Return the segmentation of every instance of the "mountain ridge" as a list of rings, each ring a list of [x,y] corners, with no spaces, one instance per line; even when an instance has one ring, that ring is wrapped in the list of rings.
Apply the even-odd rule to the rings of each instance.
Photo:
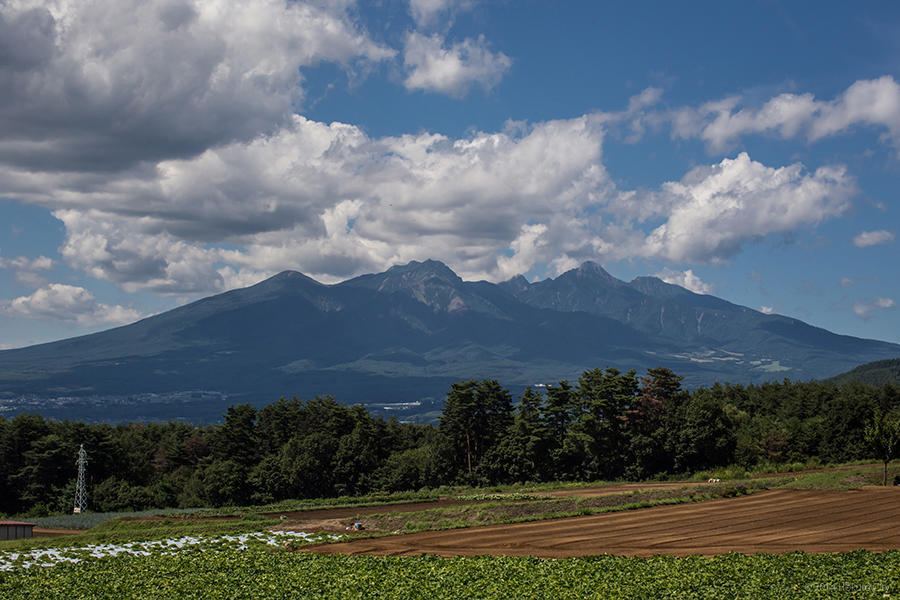
[[[269,402],[280,396],[330,394],[347,403],[417,402],[429,398],[438,405],[450,382],[465,378],[491,377],[516,390],[535,383],[574,379],[586,368],[613,366],[623,369],[665,366],[684,376],[689,388],[724,381],[750,383],[776,378],[817,379],[845,371],[862,362],[900,356],[900,345],[838,335],[788,317],[766,315],[709,295],[698,294],[655,278],[616,279],[597,263],[588,262],[557,277],[532,283],[520,276],[498,283],[465,281],[440,261],[426,260],[326,285],[296,271],[285,271],[252,286],[205,298],[131,324],[82,337],[0,352],[0,411],[13,411],[29,398],[42,408],[66,398],[102,405],[146,394],[175,399],[198,390],[219,394],[221,401]]]

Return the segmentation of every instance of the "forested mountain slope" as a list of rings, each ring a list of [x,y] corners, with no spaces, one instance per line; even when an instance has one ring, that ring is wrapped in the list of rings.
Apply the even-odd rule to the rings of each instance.
[[[826,381],[840,384],[851,382],[856,382],[879,386],[887,384],[900,385],[900,358],[876,361],[859,366],[847,372],[834,376]]]

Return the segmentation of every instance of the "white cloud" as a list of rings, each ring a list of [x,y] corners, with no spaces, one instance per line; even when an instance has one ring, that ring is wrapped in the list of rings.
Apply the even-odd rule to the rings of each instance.
[[[453,13],[471,8],[474,4],[474,0],[410,0],[410,13],[413,19],[419,27],[429,27],[437,24],[441,18],[452,21],[453,17]]]
[[[713,286],[702,281],[700,277],[694,274],[692,269],[688,269],[684,271],[679,271],[668,268],[664,268],[663,270],[655,275],[664,282],[679,286],[698,294],[710,294],[713,290]]]
[[[25,181],[31,201],[52,207],[67,231],[60,252],[67,264],[97,278],[112,281],[128,291],[146,290],[176,295],[209,293],[247,284],[284,269],[298,269],[321,280],[332,281],[427,257],[442,259],[466,278],[501,280],[541,263],[562,271],[587,259],[608,260],[637,257],[676,262],[721,262],[739,250],[743,242],[813,224],[843,212],[854,183],[840,168],[826,167],[809,174],[798,164],[772,169],[743,155],[691,171],[680,182],[669,182],[656,192],[619,192],[609,180],[602,164],[602,143],[610,115],[599,113],[576,118],[532,124],[516,123],[497,133],[477,132],[459,139],[428,133],[374,139],[350,124],[317,122],[298,116],[275,134],[211,149],[194,158],[162,161],[151,171],[132,171],[103,178],[60,173],[25,179],[0,167],[0,181]]]
[[[854,237],[853,242],[854,245],[861,248],[890,243],[894,241],[895,237],[893,233],[885,230],[877,230],[875,231],[864,231]]]
[[[310,3],[263,0],[224,2],[217,0],[121,0],[113,3],[103,0],[21,0],[0,3],[0,114],[0,160],[36,171],[122,169],[142,161],[192,155],[218,144],[250,139],[274,131],[290,120],[294,105],[303,98],[301,68],[327,60],[351,67],[357,61],[381,61],[396,53],[369,40],[340,9],[330,10]]]
[[[662,196],[656,199],[661,212],[668,214],[666,221],[651,232],[644,241],[644,254],[649,257],[659,257],[678,262],[720,262],[737,252],[744,243],[771,233],[790,231],[804,225],[814,225],[827,218],[839,215],[847,208],[849,198],[855,191],[854,181],[839,167],[821,167],[811,174],[806,173],[800,163],[780,168],[772,168],[751,160],[747,153],[741,153],[734,159],[724,159],[717,165],[695,168],[680,181],[663,184]]]
[[[550,261],[551,271],[555,277],[565,272],[578,267],[581,263],[576,259],[565,253],[558,257],[557,257]]]
[[[654,192],[616,190],[603,169],[602,145],[607,128],[628,121],[637,137],[652,120],[643,118],[662,92],[650,87],[631,99],[625,111],[531,124],[511,123],[501,132],[476,132],[457,139],[430,132],[374,139],[352,124],[315,122],[291,113],[302,96],[302,67],[327,60],[348,66],[390,58],[394,52],[375,43],[351,20],[347,3],[255,1],[219,4],[213,0],[127,0],[113,11],[100,1],[68,2],[0,4],[0,47],[10,58],[0,68],[0,82],[10,93],[0,99],[0,195],[50,208],[67,230],[60,251],[65,263],[129,291],[146,290],[177,295],[206,293],[248,283],[289,267],[329,281],[415,259],[442,258],[466,277],[498,279],[543,263],[559,270],[587,259],[651,258],[681,263],[691,260],[714,263],[728,258],[748,240],[813,224],[842,212],[854,185],[837,166],[806,173],[800,164],[775,169],[750,160],[746,154],[692,172]],[[404,51],[408,87],[458,95],[477,85],[490,89],[510,67],[510,58],[490,51],[482,37],[447,45],[441,36],[410,33]],[[461,3],[411,3],[423,19],[460,10]]]
[[[895,302],[889,298],[878,297],[874,302],[864,301],[860,301],[853,304],[853,310],[860,318],[867,320],[871,317],[870,312],[877,310],[881,310],[894,308]]]
[[[169,294],[187,294],[224,289],[223,280],[214,268],[219,255],[218,250],[206,248],[199,244],[176,238],[164,231],[158,229],[160,222],[149,218],[136,219],[92,209],[84,210],[63,209],[52,213],[66,225],[67,235],[59,252],[72,267],[81,269],[94,278],[114,281],[130,292],[146,289]]]
[[[708,143],[711,149],[720,151],[744,134],[772,133],[786,139],[803,136],[812,141],[839,134],[857,126],[873,126],[886,129],[888,137],[896,144],[900,144],[900,85],[889,75],[877,79],[857,81],[831,101],[816,100],[812,94],[780,94],[758,108],[740,106],[741,98],[733,97],[707,103],[697,108],[684,108],[673,111],[668,117],[672,122],[674,136],[685,138],[699,137]]]
[[[15,279],[19,282],[28,285],[38,286],[44,283],[44,277],[42,273],[53,268],[53,260],[45,256],[41,255],[36,258],[30,258],[22,256],[7,259],[0,256],[0,269],[8,269],[13,270]]]
[[[501,133],[477,133],[459,140],[429,133],[374,139],[355,127],[339,123],[327,125],[298,116],[276,135],[213,149],[195,158],[160,162],[153,173],[92,181],[92,187],[66,176],[35,178],[31,196],[46,206],[60,206],[52,213],[65,225],[66,235],[60,251],[66,262],[92,276],[116,282],[127,290],[147,289],[163,293],[182,294],[226,289],[231,281],[244,281],[290,267],[329,281],[410,260],[433,257],[445,260],[466,276],[496,278],[519,267],[550,260],[569,250],[590,251],[590,218],[582,213],[605,197],[610,186],[601,163],[603,131],[600,119],[593,116],[526,125]],[[509,247],[515,254],[500,265],[498,254]],[[142,210],[135,209],[136,197],[141,197]]]
[[[764,313],[762,314],[770,315],[775,313],[775,308],[772,306],[766,306],[764,305],[760,307],[760,312]]]
[[[547,243],[541,238],[547,231],[547,226],[542,224],[534,224],[532,225],[523,225],[518,236],[509,244],[513,252],[511,257],[501,256],[498,260],[498,273],[502,279],[508,279],[528,271],[535,265],[539,248]]]
[[[820,104],[818,113],[812,122],[809,135],[813,140],[840,133],[856,125],[871,125],[885,127],[894,139],[900,132],[900,86],[890,75],[873,80],[861,80],[854,83],[838,98],[830,102]]]
[[[6,259],[0,256],[0,268],[5,268],[9,269],[33,271],[42,270],[48,270],[52,268],[53,262],[51,258],[41,255],[36,258],[30,258],[22,256]]]
[[[86,326],[102,324],[123,324],[138,320],[142,316],[138,311],[118,305],[109,305],[98,302],[92,294],[82,287],[53,283],[36,291],[32,295],[19,297],[12,300],[0,303],[0,312],[8,316],[73,321]]]
[[[407,74],[404,84],[407,89],[442,93],[457,97],[464,96],[473,85],[477,84],[488,90],[495,86],[512,64],[511,59],[501,52],[494,53],[489,50],[483,35],[476,39],[469,38],[446,47],[443,38],[437,34],[427,36],[414,32],[408,35],[404,49],[404,64]]]
[[[843,277],[840,281],[840,286],[844,288],[848,288],[854,285],[855,281],[854,279],[847,277]]]

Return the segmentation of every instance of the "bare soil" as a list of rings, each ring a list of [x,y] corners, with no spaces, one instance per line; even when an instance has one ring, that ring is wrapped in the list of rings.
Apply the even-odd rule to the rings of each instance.
[[[735,552],[749,554],[800,551],[811,553],[846,552],[863,548],[874,552],[900,548],[900,488],[869,488],[857,490],[780,490],[762,491],[749,496],[589,516],[359,539],[353,541],[304,547],[300,551],[331,554],[418,555],[426,553],[444,556],[525,555],[554,558],[603,554],[642,556],[658,555],[713,555]]]
[[[84,533],[84,530],[76,529],[54,528],[33,527],[33,537],[53,537],[63,535],[74,535]]]

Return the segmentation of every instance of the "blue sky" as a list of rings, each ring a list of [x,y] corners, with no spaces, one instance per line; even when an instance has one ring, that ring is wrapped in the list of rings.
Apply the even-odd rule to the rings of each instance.
[[[629,3],[444,0],[311,2],[180,0],[87,0],[77,3],[18,0],[0,5],[0,265],[0,348],[11,348],[109,328],[293,268],[328,283],[413,260],[440,259],[466,279],[504,280],[518,273],[540,280],[592,259],[623,280],[648,274],[763,311],[790,315],[840,333],[900,342],[900,284],[897,277],[898,185],[900,181],[900,9],[894,2],[755,2]]]

